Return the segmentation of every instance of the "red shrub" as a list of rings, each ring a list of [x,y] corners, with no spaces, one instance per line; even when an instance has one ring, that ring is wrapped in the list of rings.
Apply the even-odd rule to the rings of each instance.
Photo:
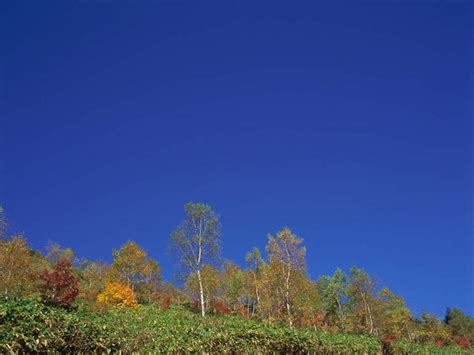
[[[79,292],[78,280],[72,269],[71,261],[65,259],[61,259],[56,262],[54,271],[52,273],[45,270],[41,276],[41,280],[40,291],[44,302],[66,308],[70,306],[77,296]]]
[[[443,347],[445,345],[444,341],[440,340],[439,340],[435,342],[435,345],[439,347]]]
[[[154,292],[152,296],[153,301],[155,302],[156,306],[161,308],[161,309],[165,310],[169,309],[169,308],[172,303],[172,298],[169,294],[160,292]]]
[[[456,344],[467,349],[471,348],[470,347],[470,343],[467,339],[463,338],[459,338],[456,340]]]
[[[250,311],[249,307],[243,306],[241,306],[236,309],[237,314],[245,318],[249,318],[250,316]]]
[[[325,313],[321,311],[319,311],[309,323],[318,329],[320,329],[324,328],[325,324]]]
[[[214,305],[214,309],[215,313],[220,314],[229,314],[230,312],[230,311],[226,304],[222,302],[218,301],[216,301]]]
[[[398,338],[394,335],[389,335],[382,338],[382,343],[387,346],[391,345],[392,342]]]
[[[172,302],[172,300],[171,296],[167,295],[164,295],[163,300],[161,306],[163,310],[168,310]]]

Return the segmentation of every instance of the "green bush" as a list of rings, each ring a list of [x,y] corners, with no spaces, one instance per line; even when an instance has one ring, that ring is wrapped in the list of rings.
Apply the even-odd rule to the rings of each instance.
[[[404,341],[398,340],[392,343],[390,347],[392,353],[396,355],[401,354],[421,354],[425,355],[436,354],[444,354],[448,355],[463,354],[469,354],[474,353],[461,347],[457,346],[439,346],[432,344],[433,345],[428,344],[412,343]]]
[[[142,306],[137,309],[118,309],[112,308],[102,313],[82,306],[73,311],[46,306],[32,300],[0,302],[0,352],[112,352],[120,350],[124,352],[138,351],[143,352],[169,352],[258,353],[280,352],[291,353],[351,353],[380,354],[382,350],[381,343],[376,337],[350,334],[330,334],[309,329],[292,329],[282,326],[274,326],[233,316],[208,317],[203,320],[197,315],[185,308],[173,306],[168,310],[164,311],[152,306]],[[433,348],[395,342],[393,348],[396,353],[429,353],[433,350],[457,350],[461,348]]]

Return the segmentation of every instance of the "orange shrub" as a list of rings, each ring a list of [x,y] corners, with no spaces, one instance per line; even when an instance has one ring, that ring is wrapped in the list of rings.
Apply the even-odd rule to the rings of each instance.
[[[225,303],[218,301],[216,301],[214,305],[214,312],[217,314],[230,314],[230,310]]]
[[[166,310],[169,309],[169,308],[172,303],[172,298],[169,294],[157,292],[155,292],[154,294],[153,292],[152,298],[156,305],[162,309],[162,310]]]
[[[121,308],[130,307],[134,308],[138,306],[138,303],[135,295],[132,289],[129,285],[123,284],[119,282],[108,282],[105,287],[103,291],[97,296],[97,304],[101,306],[112,305],[117,306]]]
[[[465,348],[468,349],[470,348],[470,344],[468,340],[464,338],[460,338],[456,340],[456,344]]]

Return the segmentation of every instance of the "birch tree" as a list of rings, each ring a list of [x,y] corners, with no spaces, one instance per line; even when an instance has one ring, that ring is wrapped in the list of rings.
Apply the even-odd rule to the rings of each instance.
[[[290,295],[292,282],[295,274],[298,273],[305,273],[306,271],[305,259],[306,251],[305,247],[301,246],[303,240],[292,233],[289,228],[285,228],[277,234],[276,237],[269,235],[267,247],[267,251],[270,261],[271,266],[275,266],[278,271],[282,286],[282,294],[284,306],[286,310],[289,326],[293,327],[293,317],[291,307],[291,300]]]
[[[375,280],[363,270],[355,267],[352,267],[350,271],[348,286],[348,296],[353,308],[353,313],[355,316],[360,315],[363,321],[361,322],[356,316],[355,319],[358,324],[354,324],[355,328],[362,327],[362,330],[371,334],[377,333],[377,330],[374,326],[374,319],[372,309],[373,302],[374,304],[376,284]]]
[[[254,304],[252,308],[253,312],[258,309],[260,302],[260,285],[261,283],[264,265],[265,262],[263,260],[260,252],[258,248],[254,247],[252,251],[246,254],[246,261],[248,269],[251,273],[250,288],[252,289],[248,294],[253,294],[254,298]]]
[[[0,297],[6,300],[23,297],[28,294],[32,287],[32,273],[33,275],[31,250],[26,240],[21,235],[16,235],[8,239],[0,239]]]
[[[204,317],[206,312],[205,305],[203,279],[201,273],[203,265],[207,263],[211,264],[215,262],[219,255],[221,247],[220,239],[221,233],[221,227],[218,216],[214,212],[209,205],[189,202],[185,206],[185,216],[183,221],[171,235],[170,239],[172,250],[179,256],[179,260],[188,275],[190,273],[195,273],[198,280],[201,315]]]
[[[0,205],[0,239],[3,239],[7,237],[7,225],[6,220],[4,214],[4,210]]]

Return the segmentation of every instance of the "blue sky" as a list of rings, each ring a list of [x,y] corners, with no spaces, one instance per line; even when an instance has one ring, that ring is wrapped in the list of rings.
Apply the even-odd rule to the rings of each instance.
[[[423,309],[443,316],[445,308],[458,306],[473,315],[472,168],[472,43],[473,7],[470,2],[400,1],[327,2],[145,1],[138,3],[127,1],[13,1],[0,4],[1,55],[0,204],[7,209],[12,229],[24,232],[35,248],[43,248],[49,239],[73,248],[83,258],[111,260],[111,249],[133,238],[158,260],[168,280],[174,273],[172,257],[166,253],[169,234],[183,217],[183,205],[189,200],[209,203],[222,218],[224,256],[243,265],[245,253],[254,246],[264,247],[267,235],[287,226],[304,239],[308,250],[308,266],[312,278],[333,272],[338,265],[347,271],[353,264],[364,268],[404,298],[417,315]]]

